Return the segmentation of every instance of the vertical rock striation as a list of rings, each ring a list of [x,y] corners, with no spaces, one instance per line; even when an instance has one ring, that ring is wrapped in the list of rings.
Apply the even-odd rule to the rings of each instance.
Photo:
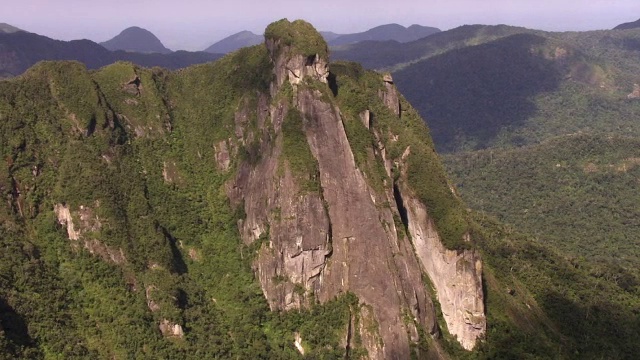
[[[450,333],[455,336],[462,346],[468,350],[473,349],[478,339],[483,337],[486,331],[486,319],[484,311],[484,298],[482,286],[482,265],[478,252],[471,250],[450,250],[444,247],[432,220],[429,216],[425,205],[413,197],[404,195],[403,200],[407,211],[408,229],[415,247],[416,253],[423,267],[434,285],[444,318]],[[408,192],[400,190],[401,195]]]
[[[243,206],[246,218],[238,224],[245,244],[261,241],[254,267],[265,296],[272,310],[287,310],[306,306],[312,301],[326,302],[343,293],[352,292],[360,299],[369,322],[376,325],[358,329],[371,359],[405,359],[411,357],[411,344],[419,340],[417,325],[434,335],[438,332],[433,304],[422,280],[423,268],[435,284],[449,330],[469,350],[484,331],[484,318],[480,260],[472,253],[460,253],[444,249],[422,203],[414,199],[409,200],[409,230],[414,244],[396,228],[394,218],[400,214],[392,188],[376,192],[356,163],[345,128],[342,112],[326,94],[328,73],[325,42],[309,47],[307,38],[303,44],[290,34],[308,30],[309,24],[297,21],[290,28],[266,29],[266,42],[274,67],[270,92],[273,99],[270,106],[263,101],[258,103],[257,114],[268,114],[258,134],[260,158],[255,164],[244,162],[227,188],[232,203]],[[307,174],[308,179],[295,173],[283,153],[284,134],[282,128],[292,110],[301,114],[304,140],[317,164],[317,174]],[[401,111],[399,97],[390,77],[386,76],[378,97],[399,118]],[[301,185],[305,181],[316,181],[320,188],[311,190]],[[371,115],[367,109],[363,118],[369,131]],[[291,86],[292,94],[282,90]]]

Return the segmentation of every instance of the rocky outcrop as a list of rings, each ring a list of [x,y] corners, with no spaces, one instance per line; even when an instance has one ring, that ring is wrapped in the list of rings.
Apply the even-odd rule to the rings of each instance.
[[[627,96],[628,99],[636,99],[640,98],[640,85],[638,84],[634,84],[634,86],[633,91],[629,94]]]
[[[95,238],[90,238],[92,233],[99,232],[103,226],[100,218],[95,214],[93,209],[87,206],[80,205],[78,210],[75,214],[79,221],[74,224],[74,220],[70,208],[64,204],[56,204],[54,207],[54,212],[60,225],[66,226],[68,237],[72,242],[72,246],[77,247],[79,242],[83,247],[92,254],[100,257],[106,261],[121,265],[127,261],[123,250],[111,248]],[[96,208],[100,202],[96,202]]]
[[[327,59],[323,58],[318,54],[307,56],[300,54],[296,54],[291,47],[281,44],[281,39],[266,39],[266,45],[274,64],[275,75],[276,79],[273,88],[277,91],[287,80],[292,85],[299,85],[305,77],[309,78],[326,84],[329,73]]]
[[[426,207],[420,201],[409,195],[409,191],[401,186],[400,191],[407,214],[408,228],[417,254],[423,267],[434,285],[444,318],[450,333],[455,336],[463,347],[468,350],[473,349],[479,339],[483,338],[486,332],[486,318],[484,308],[484,298],[482,286],[482,264],[479,254],[472,250],[465,250],[459,251],[446,249],[443,245],[432,220],[429,216]]]
[[[399,117],[401,113],[401,109],[398,92],[394,85],[392,75],[388,74],[383,75],[384,89],[379,91],[379,96],[383,102],[395,115]]]
[[[294,336],[294,345],[300,354],[303,355],[305,354],[305,351],[302,345],[302,339],[300,334],[299,333],[295,333]]]
[[[166,337],[183,338],[184,336],[184,331],[181,325],[173,323],[167,319],[163,319],[158,326],[159,329],[162,335]]]
[[[217,170],[226,171],[230,169],[231,159],[228,147],[226,141],[221,141],[214,146],[216,164]]]
[[[282,102],[270,108],[272,129],[278,134],[273,142],[268,140],[268,128],[264,132],[261,148],[262,158],[254,167],[243,163],[233,184],[228,187],[230,197],[235,204],[244,204],[245,220],[238,224],[245,243],[264,241],[255,263],[256,273],[271,308],[286,310],[306,306],[310,294],[323,303],[346,291],[354,292],[367,308],[368,330],[372,327],[380,329],[365,342],[371,359],[402,359],[410,357],[410,342],[418,340],[415,324],[425,327],[434,334],[437,330],[433,306],[422,282],[419,264],[407,238],[399,238],[393,220],[395,208],[380,206],[393,198],[393,194],[376,194],[368,184],[363,174],[357,167],[345,131],[339,109],[324,101],[320,92],[302,86],[297,88],[293,104]],[[300,111],[305,119],[304,133],[311,151],[318,164],[321,192],[304,191],[282,157],[282,137],[279,131],[291,106]],[[285,55],[285,59],[274,59],[276,82],[293,79],[292,85],[299,86],[297,73],[321,81],[326,77],[315,70],[318,65],[304,63]],[[272,49],[272,53],[288,54],[282,51]],[[405,319],[405,314],[411,314],[411,320]]]
[[[341,110],[328,100],[319,88],[327,80],[326,61],[317,55],[308,57],[293,53],[292,48],[275,39],[267,39],[266,44],[272,57],[275,78],[270,89],[274,103],[259,102],[257,114],[266,114],[260,134],[255,134],[261,156],[256,163],[245,162],[240,165],[235,178],[227,185],[227,192],[233,204],[243,207],[246,217],[238,224],[244,243],[249,244],[260,243],[254,268],[271,310],[288,310],[307,306],[313,298],[325,303],[342,293],[353,292],[361,302],[359,326],[350,323],[345,346],[350,347],[350,334],[358,331],[370,359],[405,359],[411,357],[411,343],[419,340],[418,325],[434,336],[438,333],[434,307],[422,280],[424,269],[435,284],[449,330],[469,350],[485,332],[480,260],[473,251],[460,253],[444,248],[423,203],[412,198],[409,204],[411,222],[408,229],[414,243],[395,225],[401,211],[396,203],[390,176],[385,183],[387,188],[382,192],[373,189],[356,163],[345,129]],[[283,153],[284,136],[282,128],[292,110],[301,113],[305,140],[317,165],[318,174],[311,174],[319,184],[319,191],[301,187],[302,179],[294,173]],[[371,112],[360,113],[360,119],[377,141],[376,151],[383,159],[387,174],[391,176],[392,159],[388,159],[383,139],[373,126]],[[400,97],[388,74],[383,80],[384,88],[378,94],[381,101],[400,118]],[[292,96],[281,90],[286,85],[294,88]],[[411,150],[408,146],[401,158],[406,158]],[[247,132],[235,131],[238,137]]]

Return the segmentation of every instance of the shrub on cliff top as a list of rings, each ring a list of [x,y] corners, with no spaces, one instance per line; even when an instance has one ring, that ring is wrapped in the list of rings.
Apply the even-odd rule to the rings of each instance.
[[[321,34],[309,23],[303,20],[297,20],[290,22],[285,18],[270,24],[265,31],[265,38],[269,39],[278,40],[283,44],[291,47],[293,51],[301,54],[305,56],[312,56],[316,54],[325,59],[328,57],[328,46]]]

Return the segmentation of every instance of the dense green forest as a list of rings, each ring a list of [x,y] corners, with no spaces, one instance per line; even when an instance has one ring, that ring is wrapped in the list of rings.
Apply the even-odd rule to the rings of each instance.
[[[523,231],[551,243],[560,250],[575,257],[604,262],[635,269],[640,265],[639,240],[637,233],[639,215],[637,186],[640,175],[640,141],[636,138],[579,134],[549,140],[541,144],[509,150],[488,150],[444,156],[460,192],[472,208],[491,214]]]

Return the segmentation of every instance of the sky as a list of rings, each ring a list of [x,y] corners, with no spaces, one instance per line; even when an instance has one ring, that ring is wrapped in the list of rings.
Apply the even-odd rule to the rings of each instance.
[[[13,25],[25,30],[61,40],[88,39],[99,42],[108,40],[129,26],[139,26],[152,32],[171,50],[201,50],[223,38],[246,29],[261,35],[269,23],[286,17],[290,20],[301,18],[310,22],[319,30],[341,33],[361,32],[378,25],[395,23],[406,26],[417,24],[436,27],[445,30],[466,24],[506,24],[551,31],[576,31],[608,29],[624,22],[634,21],[640,18],[640,0],[368,0],[191,0],[0,0],[0,21]]]

